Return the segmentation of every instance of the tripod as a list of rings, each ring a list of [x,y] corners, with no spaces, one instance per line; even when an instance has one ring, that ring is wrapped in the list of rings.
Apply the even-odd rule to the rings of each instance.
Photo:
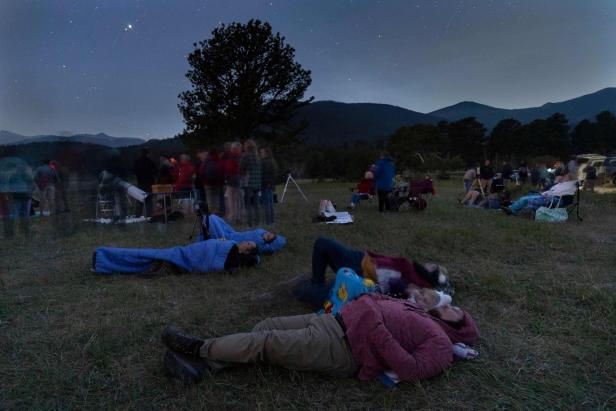
[[[195,206],[196,215],[188,241],[191,242],[194,237],[195,231],[197,224],[201,224],[201,232],[203,240],[207,240],[210,236],[209,231],[209,216],[210,214],[208,205],[202,202],[198,202]]]
[[[289,183],[289,182],[293,182],[293,183],[306,202],[308,202],[307,198],[304,194],[294,178],[292,177],[291,173],[288,173],[287,179],[284,187],[280,202],[282,204],[284,200],[285,194],[286,194]]]

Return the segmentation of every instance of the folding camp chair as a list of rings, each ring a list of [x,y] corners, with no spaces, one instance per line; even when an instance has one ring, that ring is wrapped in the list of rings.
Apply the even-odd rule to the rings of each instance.
[[[580,192],[580,183],[576,183],[576,188],[575,192],[571,194],[567,194],[560,196],[553,196],[547,208],[565,208],[570,217],[575,209],[576,215],[576,221],[583,221],[579,214]]]

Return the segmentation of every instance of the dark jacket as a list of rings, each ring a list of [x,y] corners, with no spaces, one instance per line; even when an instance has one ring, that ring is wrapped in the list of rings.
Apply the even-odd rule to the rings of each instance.
[[[376,164],[375,173],[375,186],[377,190],[384,191],[391,191],[393,184],[393,179],[395,175],[395,166],[393,161],[391,157],[387,156],[378,161]]]
[[[490,179],[494,176],[494,170],[492,166],[490,165],[487,166],[483,165],[480,168],[480,178],[485,180]]]
[[[267,157],[261,160],[261,171],[262,185],[262,189],[267,190],[272,190],[275,188],[277,173],[278,175],[278,167],[276,163],[272,157]]]
[[[209,153],[205,161],[200,166],[198,170],[198,175],[203,185],[204,186],[213,188],[222,186],[224,182],[224,165],[218,153]]]

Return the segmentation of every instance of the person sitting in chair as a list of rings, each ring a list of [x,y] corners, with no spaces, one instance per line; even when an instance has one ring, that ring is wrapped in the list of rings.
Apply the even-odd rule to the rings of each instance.
[[[453,364],[455,343],[462,343],[472,347],[478,338],[478,329],[470,314],[457,307],[446,305],[427,312],[413,303],[376,294],[366,294],[345,305],[337,315],[327,314],[309,314],[286,317],[268,318],[257,324],[251,331],[214,338],[202,339],[185,334],[176,327],[168,326],[163,330],[161,338],[167,349],[163,357],[164,366],[168,373],[186,383],[196,383],[204,378],[225,368],[244,364],[265,363],[293,370],[320,372],[338,376],[356,376],[361,380],[370,380],[378,378],[384,373],[393,372],[397,380],[413,382],[434,377]]]
[[[403,257],[391,257],[382,255],[369,251],[353,249],[342,244],[331,238],[320,237],[314,242],[312,258],[312,274],[310,278],[297,281],[292,290],[293,294],[301,301],[315,307],[322,307],[327,298],[332,283],[326,283],[325,275],[328,266],[336,273],[340,268],[348,267],[363,277],[370,279],[379,285],[382,293],[407,298],[409,297],[407,289],[408,285],[413,284],[422,288],[436,288],[453,296],[453,290],[447,278],[447,270],[443,267],[433,263],[426,263],[422,264]]]
[[[358,183],[355,191],[352,195],[350,204],[348,208],[349,210],[353,210],[359,204],[361,200],[370,199],[375,193],[374,188],[373,173],[368,170],[365,174],[363,179]]]
[[[170,265],[173,271],[203,273],[227,270],[226,271],[232,272],[241,267],[252,266],[256,265],[259,261],[257,245],[251,241],[238,242],[225,240],[210,239],[183,246],[177,246],[165,249],[133,248],[121,248],[101,247],[97,248],[92,257],[92,271],[101,274],[123,273],[127,274],[142,273],[151,273],[166,265]]]
[[[547,207],[555,198],[575,194],[578,184],[577,180],[569,180],[569,175],[564,175],[562,179],[566,180],[552,186],[549,190],[539,193],[531,193],[518,199],[507,207],[501,207],[501,210],[508,215],[517,215],[522,211],[527,209],[536,210],[540,207]]]
[[[282,236],[261,228],[240,232],[236,231],[222,218],[213,214],[208,214],[203,217],[204,233],[209,233],[209,239],[225,239],[237,242],[249,241],[255,243],[260,254],[271,254],[280,250],[286,245],[286,238]]]

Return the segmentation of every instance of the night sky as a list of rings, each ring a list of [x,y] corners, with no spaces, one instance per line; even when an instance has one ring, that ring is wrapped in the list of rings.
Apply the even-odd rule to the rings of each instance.
[[[182,130],[182,118],[176,106],[178,93],[188,88],[184,75],[187,69],[186,56],[192,49],[192,43],[209,37],[210,31],[220,23],[258,18],[267,21],[296,48],[296,59],[312,73],[313,82],[307,94],[319,100],[389,103],[425,113],[466,99],[506,108],[533,106],[568,99],[616,84],[616,0],[533,0],[521,1],[455,0],[270,0],[81,0],[0,0],[0,128],[28,135],[64,132],[105,132],[112,135],[148,138],[170,137]]]

